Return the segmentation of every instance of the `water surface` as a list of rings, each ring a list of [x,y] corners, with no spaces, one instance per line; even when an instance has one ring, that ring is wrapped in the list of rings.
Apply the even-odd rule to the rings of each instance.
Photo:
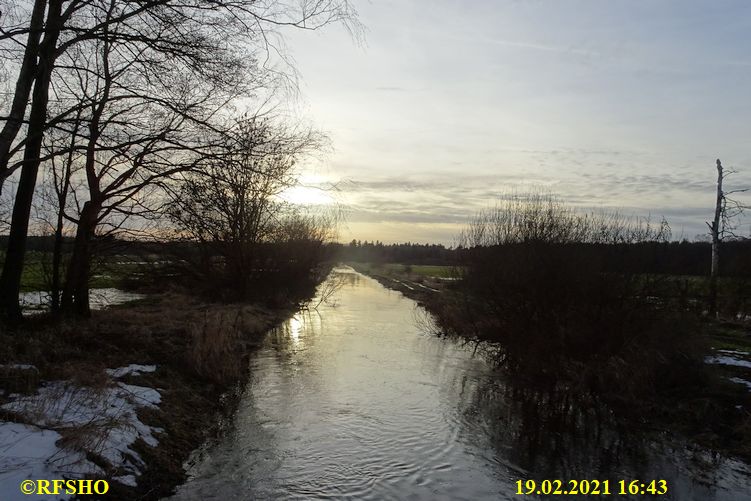
[[[393,499],[416,500],[455,499],[535,499],[515,494],[517,479],[666,479],[671,492],[661,499],[750,500],[748,467],[675,442],[630,435],[577,418],[562,426],[556,417],[562,406],[518,397],[489,365],[469,347],[431,335],[424,329],[426,314],[414,302],[349,269],[337,269],[338,277],[346,281],[335,300],[313,311],[298,313],[281,327],[269,333],[262,348],[252,357],[249,383],[230,428],[220,440],[206,448],[190,469],[190,480],[180,488],[174,499]]]

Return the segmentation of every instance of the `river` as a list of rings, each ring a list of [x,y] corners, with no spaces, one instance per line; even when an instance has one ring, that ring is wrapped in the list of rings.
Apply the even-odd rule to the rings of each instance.
[[[571,432],[556,426],[553,419],[541,418],[538,403],[530,415],[528,406],[515,403],[503,380],[472,348],[431,334],[425,330],[426,313],[411,300],[350,269],[341,268],[334,271],[343,283],[334,300],[292,317],[284,325],[268,333],[263,346],[252,356],[249,380],[231,425],[223,436],[196,455],[189,469],[189,481],[180,487],[173,499],[380,499],[419,500],[454,499],[537,499],[545,496],[517,496],[517,480],[536,479],[610,479],[611,494],[618,490],[618,481],[665,479],[669,491],[659,499],[736,501],[751,499],[748,466],[687,446],[674,439],[637,436],[597,426],[596,434],[585,420]],[[578,496],[553,496],[557,499],[572,499]],[[608,497],[634,499],[640,496],[613,496]]]

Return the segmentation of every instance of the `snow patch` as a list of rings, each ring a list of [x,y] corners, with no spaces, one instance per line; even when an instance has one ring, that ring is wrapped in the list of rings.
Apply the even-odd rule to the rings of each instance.
[[[114,378],[121,378],[128,375],[138,376],[144,373],[151,373],[156,371],[156,365],[150,365],[130,364],[129,366],[113,369],[106,369],[107,374]]]
[[[61,449],[57,444],[61,437],[56,431],[43,429],[18,423],[0,422],[0,497],[3,501],[28,500],[30,496],[22,495],[19,487],[22,480],[33,479],[81,478],[86,475],[104,475],[100,468],[86,459],[83,453]],[[68,499],[72,496],[62,493],[54,499]]]
[[[128,486],[135,487],[137,486],[136,477],[133,475],[124,475],[126,476],[113,477],[113,479],[123,484]]]
[[[32,370],[38,372],[38,369],[34,365],[26,364],[0,364],[0,370]]]
[[[730,381],[735,383],[745,385],[750,391],[751,389],[751,381],[748,381],[740,378],[734,377],[728,379],[730,380]]]
[[[161,402],[161,395],[156,389],[122,383],[99,390],[78,386],[66,381],[54,381],[43,384],[36,395],[18,397],[0,408],[22,416],[42,429],[35,434],[27,432],[23,434],[17,433],[16,448],[7,451],[0,445],[0,481],[6,477],[12,477],[11,490],[0,489],[0,499],[6,500],[6,493],[15,493],[19,490],[20,475],[35,475],[30,478],[57,478],[61,476],[21,467],[31,451],[41,448],[41,452],[32,454],[36,458],[43,456],[60,458],[65,464],[80,463],[81,454],[55,445],[60,436],[58,432],[71,431],[78,448],[98,455],[120,470],[122,479],[132,485],[144,465],[142,459],[131,447],[139,438],[152,447],[159,445],[155,434],[164,431],[159,428],[148,426],[139,419],[136,412],[139,407],[156,408]],[[101,473],[99,468],[87,462],[86,467],[79,468],[76,473],[93,474]],[[13,423],[0,423],[11,432],[24,425]],[[0,444],[12,443],[1,435]]]
[[[745,351],[735,350],[720,349],[716,351],[718,352],[731,355],[739,355],[748,356],[749,352]]]
[[[718,364],[734,366],[741,367],[751,368],[751,361],[743,360],[736,358],[728,356],[709,356],[705,357],[704,362],[710,364]]]
[[[140,406],[155,408],[161,403],[161,394],[155,389],[146,387],[131,385],[120,382],[117,384],[121,389],[130,394],[132,402]]]

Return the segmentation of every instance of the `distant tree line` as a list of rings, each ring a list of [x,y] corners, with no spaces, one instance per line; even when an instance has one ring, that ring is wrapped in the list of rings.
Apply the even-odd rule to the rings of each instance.
[[[384,244],[379,241],[365,241],[353,240],[347,244],[340,244],[336,246],[341,260],[348,261],[384,263],[397,263],[431,265],[443,265],[452,264],[456,261],[457,251],[446,247],[440,244],[430,244],[404,243]]]
[[[675,275],[708,276],[711,265],[711,242],[695,242],[683,241],[638,242],[614,244],[592,243],[575,243],[582,248],[596,249],[605,269],[609,271],[620,271],[634,273],[650,273]],[[434,265],[454,265],[460,262],[464,254],[476,252],[463,246],[448,248],[439,244],[416,244],[410,243],[384,244],[378,241],[362,241],[354,240],[347,244],[334,244],[341,259],[345,261]],[[751,239],[738,238],[722,242],[723,266],[720,271],[720,276],[729,277],[751,277]]]

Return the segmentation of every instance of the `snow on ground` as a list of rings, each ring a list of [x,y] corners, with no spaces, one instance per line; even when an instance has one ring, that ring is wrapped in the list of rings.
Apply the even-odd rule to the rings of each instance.
[[[35,395],[18,395],[0,408],[17,414],[34,426],[0,421],[0,500],[15,499],[21,480],[28,478],[34,479],[77,478],[85,475],[102,477],[102,469],[85,459],[84,455],[60,443],[60,437],[67,435],[76,448],[102,457],[118,470],[120,476],[114,479],[133,486],[145,463],[131,447],[139,438],[152,447],[158,445],[156,434],[164,430],[144,424],[137,416],[137,408],[142,407],[157,408],[161,401],[161,395],[157,389],[118,382],[113,385],[98,389],[78,386],[68,381],[51,381],[43,384]],[[127,367],[107,370],[108,374],[115,377],[154,371],[157,367],[133,364]]]
[[[742,384],[746,386],[750,391],[751,389],[751,381],[748,381],[740,378],[734,377],[728,379],[730,380],[730,381],[738,384]]]
[[[37,371],[37,369],[34,365],[24,364],[0,364],[0,370],[32,370]]]
[[[739,359],[734,357],[724,355],[716,356],[709,356],[705,357],[704,362],[710,364],[718,364],[734,366],[741,367],[751,368],[751,361]]]
[[[748,356],[749,354],[747,351],[721,349],[720,348],[717,352],[729,355],[735,355]]]
[[[85,475],[102,475],[103,473],[99,467],[87,460],[82,453],[60,449],[57,444],[62,436],[55,431],[17,423],[0,422],[0,497],[3,501],[20,500],[29,500],[30,496],[23,495],[20,490],[20,483],[26,479],[42,479],[79,478]],[[70,496],[54,496],[66,499]]]
[[[119,382],[118,385],[122,390],[128,393],[131,401],[135,404],[139,406],[156,408],[161,402],[161,395],[157,390],[152,388],[132,385]]]
[[[143,373],[150,373],[156,371],[156,365],[149,365],[131,364],[127,366],[115,369],[106,369],[107,374],[114,378],[121,378],[127,375],[139,376]]]

